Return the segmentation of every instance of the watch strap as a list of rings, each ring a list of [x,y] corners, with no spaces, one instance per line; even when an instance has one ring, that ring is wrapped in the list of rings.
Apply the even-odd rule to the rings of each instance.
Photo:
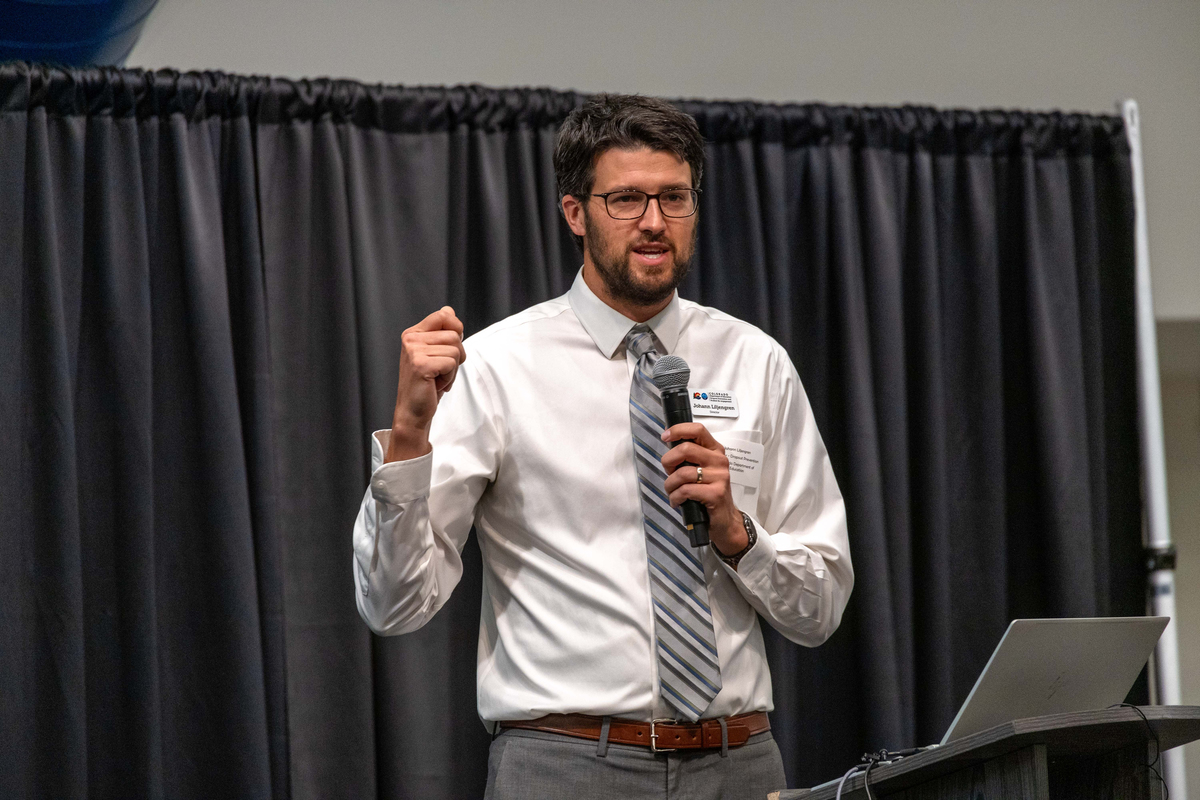
[[[721,560],[732,568],[736,569],[742,558],[753,548],[757,541],[757,536],[756,527],[747,513],[741,512],[743,524],[747,533],[748,539],[748,544],[740,551],[732,555],[724,555],[718,549],[716,551]]]

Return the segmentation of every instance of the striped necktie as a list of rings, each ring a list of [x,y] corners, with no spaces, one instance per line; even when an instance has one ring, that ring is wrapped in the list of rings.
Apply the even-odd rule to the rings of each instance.
[[[671,507],[663,488],[666,474],[660,460],[669,448],[660,438],[665,427],[660,393],[650,376],[658,355],[649,329],[639,324],[626,336],[626,346],[636,359],[630,394],[631,423],[649,565],[656,634],[661,696],[686,720],[697,721],[721,688],[720,669],[705,577],[698,550],[691,549],[680,511]]]

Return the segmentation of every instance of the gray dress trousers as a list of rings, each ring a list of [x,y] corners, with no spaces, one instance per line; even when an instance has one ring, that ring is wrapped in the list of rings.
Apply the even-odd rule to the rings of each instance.
[[[601,757],[598,742],[537,731],[510,729],[501,733],[491,744],[485,800],[597,800],[615,798],[635,800],[766,800],[767,794],[787,787],[780,753],[769,731],[754,735],[742,747],[730,748],[725,758],[716,750],[688,751],[659,754],[642,747],[609,744]]]

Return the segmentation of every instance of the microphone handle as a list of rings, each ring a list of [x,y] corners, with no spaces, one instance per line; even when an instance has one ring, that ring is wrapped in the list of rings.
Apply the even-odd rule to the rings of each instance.
[[[680,509],[687,529],[691,545],[698,548],[709,544],[709,516],[705,506],[694,500],[685,500]],[[680,390],[663,392],[662,399],[667,427],[693,421],[687,389]],[[682,466],[696,466],[688,462],[683,462]],[[674,446],[683,441],[693,440],[680,440],[671,446]]]

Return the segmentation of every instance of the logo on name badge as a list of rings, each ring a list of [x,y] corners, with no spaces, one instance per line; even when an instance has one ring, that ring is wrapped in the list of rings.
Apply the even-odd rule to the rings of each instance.
[[[691,404],[693,416],[709,416],[735,418],[739,416],[739,409],[735,395],[729,391],[710,389],[697,389],[692,392]]]

